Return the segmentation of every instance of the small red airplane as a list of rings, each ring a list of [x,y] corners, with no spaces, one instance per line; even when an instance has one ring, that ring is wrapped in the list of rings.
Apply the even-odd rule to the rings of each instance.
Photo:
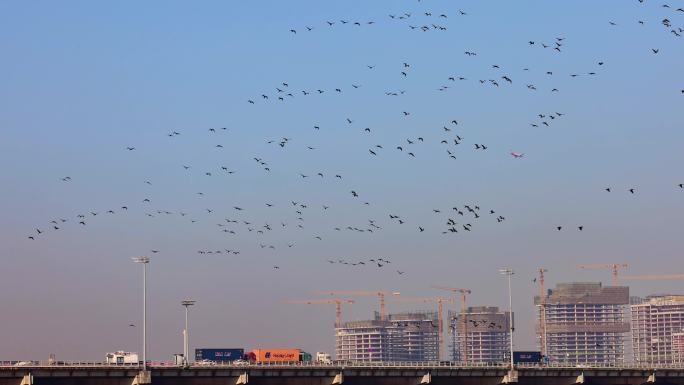
[[[511,152],[510,155],[511,155],[515,158],[522,158],[524,155],[524,153]]]

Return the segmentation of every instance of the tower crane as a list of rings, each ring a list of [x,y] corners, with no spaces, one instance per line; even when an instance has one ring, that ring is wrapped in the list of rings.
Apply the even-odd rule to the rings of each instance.
[[[458,288],[437,285],[433,285],[433,288],[450,291],[454,293],[460,293],[460,312],[463,323],[464,336],[463,337],[463,360],[467,365],[468,361],[468,335],[466,315],[465,314],[467,309],[466,306],[466,295],[472,294],[470,289]]]
[[[336,310],[335,327],[338,328],[341,326],[341,304],[352,304],[356,302],[351,299],[343,299],[335,298],[333,299],[328,299],[306,300],[288,300],[284,303],[293,304],[305,304],[309,305],[314,304],[335,304]]]
[[[438,289],[449,291],[454,292],[452,293],[457,293],[457,292],[461,294],[460,299],[460,307],[461,305],[460,312],[462,313],[466,311],[466,295],[471,294],[471,290],[468,289],[458,288],[449,287],[437,285],[433,285],[432,287]]]
[[[406,302],[436,302],[438,305],[438,334],[439,344],[438,357],[438,361],[442,360],[444,349],[444,338],[443,315],[443,303],[446,302],[454,303],[455,302],[453,298],[433,297],[418,297],[414,298],[398,298],[397,301]]]
[[[393,295],[397,296],[401,294],[399,292],[377,291],[348,291],[340,290],[342,291],[337,291],[319,292],[318,294],[334,296],[349,296],[353,297],[372,296],[377,296],[379,300],[379,314],[381,320],[385,320],[385,295]]]
[[[665,274],[663,275],[641,275],[627,276],[623,276],[622,279],[629,280],[677,280],[684,279],[684,274]]]
[[[545,313],[545,301],[546,297],[545,288],[544,273],[549,270],[541,267],[538,270],[539,277],[538,275],[537,281],[539,285],[540,306],[539,325],[541,353],[543,357],[546,355],[546,336]]]
[[[610,264],[586,264],[578,265],[578,268],[583,269],[612,269],[612,286],[618,286],[618,273],[619,269],[625,269],[630,266],[626,263],[612,263]]]

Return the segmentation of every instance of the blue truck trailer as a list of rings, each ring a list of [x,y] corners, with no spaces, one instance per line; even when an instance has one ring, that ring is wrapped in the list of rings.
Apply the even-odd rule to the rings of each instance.
[[[537,351],[513,351],[513,360],[515,364],[522,363],[541,363],[542,359],[541,352]]]
[[[234,361],[239,359],[243,359],[244,355],[244,349],[240,348],[221,349],[215,348],[203,348],[199,349],[195,349],[195,361],[209,360],[215,362],[227,362]]]

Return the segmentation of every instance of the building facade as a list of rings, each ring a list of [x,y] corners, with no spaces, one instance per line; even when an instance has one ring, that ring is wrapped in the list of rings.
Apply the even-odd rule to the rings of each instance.
[[[420,361],[437,361],[439,348],[438,321],[436,312],[406,312],[408,313],[388,314],[384,320],[380,320],[376,313],[376,320],[355,321],[347,322],[340,327],[336,329],[336,359],[340,360],[361,362]]]
[[[673,333],[672,336],[673,364],[684,364],[684,332],[680,332],[678,333]]]
[[[624,362],[626,336],[630,329],[625,314],[629,299],[629,287],[603,287],[601,283],[587,283],[575,282],[557,284],[554,289],[549,289],[544,298],[535,297],[535,303],[541,323],[537,328],[537,341],[545,341],[545,346],[540,346],[540,349],[551,363],[565,363],[575,365],[583,364],[592,365],[616,365]]]
[[[373,320],[366,320],[364,321],[352,321],[344,323],[341,327],[336,328],[336,346],[335,351],[337,360],[365,362],[374,362],[389,361],[389,346],[390,346],[388,329],[389,323],[385,321]]]
[[[497,307],[477,306],[479,307],[468,307],[465,313],[455,312],[449,312],[449,324],[452,360],[466,364],[499,363],[508,361],[510,352],[510,312],[502,311]]]
[[[664,364],[681,363],[682,345],[682,334],[684,330],[684,295],[657,295],[634,301],[630,306],[633,354],[635,363],[658,364]]]
[[[386,319],[390,324],[389,328],[391,337],[390,357],[392,361],[438,361],[439,347],[438,317],[436,312],[407,312],[403,313],[389,314]]]

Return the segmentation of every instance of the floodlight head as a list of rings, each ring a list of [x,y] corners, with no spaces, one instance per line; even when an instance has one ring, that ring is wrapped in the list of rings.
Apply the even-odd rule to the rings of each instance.
[[[182,302],[181,300],[181,305],[186,307],[194,305],[197,302],[194,300],[183,300]]]
[[[132,257],[132,260],[136,263],[148,263],[150,262],[150,258],[146,256],[140,256],[136,257]]]

